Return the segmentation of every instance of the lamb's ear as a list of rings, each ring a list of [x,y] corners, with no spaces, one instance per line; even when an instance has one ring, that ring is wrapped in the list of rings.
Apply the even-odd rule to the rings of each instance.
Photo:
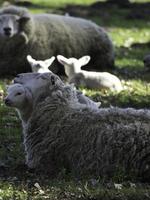
[[[61,55],[57,55],[57,58],[58,62],[62,64],[63,65],[70,65],[70,63],[69,59],[68,59],[65,57]]]
[[[89,62],[91,58],[90,56],[84,56],[80,58],[79,61],[81,66],[83,66],[89,63]]]
[[[49,59],[47,59],[43,62],[45,63],[45,67],[47,67],[47,68],[52,64],[55,59],[55,57],[53,56]]]
[[[36,60],[32,58],[32,56],[31,55],[27,55],[27,61],[30,62],[28,63],[32,65],[35,64]]]

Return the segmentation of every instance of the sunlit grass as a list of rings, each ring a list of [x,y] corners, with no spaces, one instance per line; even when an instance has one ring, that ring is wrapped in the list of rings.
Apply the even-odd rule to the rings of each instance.
[[[63,7],[68,4],[79,4],[88,5],[96,1],[94,0],[59,0],[55,1],[51,0],[41,0],[43,1],[39,0],[32,0],[32,2],[38,5],[40,5],[50,7]]]
[[[148,199],[150,195],[150,189],[148,185],[146,188],[136,186],[132,184],[131,180],[126,183],[129,186],[125,186],[121,189],[116,189],[113,182],[120,183],[126,181],[126,176],[119,171],[107,185],[104,180],[99,177],[98,179],[94,179],[78,180],[62,172],[58,179],[50,180],[45,179],[42,177],[38,178],[29,173],[21,174],[21,178],[16,177],[15,173],[17,173],[14,168],[19,164],[23,162],[24,163],[25,156],[22,143],[22,131],[21,122],[18,117],[17,113],[13,108],[9,108],[4,105],[3,98],[5,94],[6,85],[11,84],[11,79],[1,79],[0,82],[0,170],[7,168],[12,169],[12,172],[3,177],[1,172],[0,183],[0,200],[41,200],[45,199],[54,200],[97,200],[116,199],[120,200],[129,199],[135,200]],[[143,58],[145,54],[149,53],[149,47],[145,44],[150,41],[150,22],[145,20],[135,20],[127,19],[126,15],[130,12],[126,9],[119,9],[115,7],[108,12],[106,9],[107,17],[104,19],[95,13],[91,16],[87,17],[105,28],[112,39],[116,49],[116,56],[115,63],[117,70],[113,72],[121,79],[125,90],[119,93],[113,92],[106,90],[90,90],[85,88],[81,88],[82,91],[96,101],[101,101],[101,107],[117,106],[120,107],[150,108],[150,72],[144,71]],[[77,4],[88,5],[94,2],[94,0],[46,0],[32,0],[33,3],[38,4],[38,8],[31,7],[32,12],[36,13],[49,12],[61,12],[64,14],[62,9],[60,11],[59,7],[63,7],[67,4]],[[141,47],[134,47],[135,42],[141,44]],[[150,2],[150,1],[140,0],[136,0],[136,2]],[[41,9],[39,5],[43,6]]]

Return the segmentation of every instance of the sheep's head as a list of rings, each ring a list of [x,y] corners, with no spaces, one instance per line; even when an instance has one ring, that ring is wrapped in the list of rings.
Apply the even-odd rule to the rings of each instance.
[[[27,59],[31,67],[33,72],[43,73],[47,72],[51,72],[49,69],[50,65],[52,64],[55,59],[55,58],[53,55],[51,58],[44,60],[36,60],[31,57],[31,55],[29,55],[28,54]]]
[[[12,84],[14,85],[10,85],[7,90],[7,95],[4,100],[6,105],[10,107],[13,107],[19,109],[23,109],[25,105],[26,107],[27,105],[25,104],[30,101],[31,103],[32,96],[30,91],[22,85],[20,84]]]
[[[31,90],[34,99],[35,98],[36,98],[43,93],[43,95],[46,91],[47,93],[51,90],[55,88],[56,90],[56,87],[60,87],[64,84],[58,76],[51,72],[47,73],[25,73],[17,75],[18,76],[14,79],[14,83],[18,83],[23,85]]]
[[[31,19],[30,15],[27,11],[27,10],[23,8],[19,8],[14,6],[8,6],[10,7],[2,8],[0,11],[0,35],[5,38],[10,38],[20,33],[22,29],[22,26],[24,26],[26,22],[30,20]]]
[[[57,58],[59,63],[60,63],[64,66],[66,75],[69,77],[72,77],[75,73],[79,73],[81,71],[81,67],[87,64],[90,60],[90,56],[84,56],[78,59],[74,58],[67,58],[61,55],[58,55]]]

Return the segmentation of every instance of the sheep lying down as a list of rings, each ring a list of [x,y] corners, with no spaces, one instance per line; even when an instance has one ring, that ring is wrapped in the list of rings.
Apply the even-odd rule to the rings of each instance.
[[[92,109],[85,107],[79,103],[74,90],[71,86],[63,84],[59,78],[54,73],[46,73],[40,75],[38,82],[39,89],[42,87],[47,89],[42,91],[40,94],[36,93],[36,101],[34,102],[33,111],[28,121],[24,136],[24,142],[26,154],[26,163],[29,168],[39,169],[41,173],[53,173],[65,168],[67,171],[71,172],[76,176],[88,175],[92,176],[113,177],[118,171],[128,175],[132,174],[136,177],[149,180],[150,176],[150,123],[150,111],[142,109],[138,110],[130,108],[125,109],[117,108]],[[19,77],[15,78],[16,82],[24,83],[28,84],[28,78],[31,78],[31,74],[26,74],[26,81]],[[37,79],[37,75],[32,76],[32,82]],[[26,86],[31,90],[30,85]]]
[[[25,8],[16,6],[8,6],[0,9],[0,75],[6,75],[10,74],[12,75],[25,72],[29,72],[30,68],[29,64],[26,59],[27,55],[31,55],[35,58],[39,60],[43,60],[49,57],[58,55],[57,53],[70,57],[71,56],[79,57],[85,54],[89,54],[92,58],[91,61],[95,66],[97,70],[101,69],[104,67],[108,69],[110,68],[114,68],[114,48],[111,40],[108,35],[103,28],[90,21],[81,18],[52,14],[45,13],[37,14],[31,14],[29,10]],[[54,64],[51,70],[59,75],[64,73],[58,62],[54,62]]]
[[[48,89],[44,87],[46,86],[44,84],[44,86],[39,83],[41,80],[42,79],[44,83],[44,77],[46,77],[47,73],[45,73],[42,75],[41,75],[38,73],[21,73],[23,74],[19,74],[14,80],[15,83],[20,83],[22,84],[31,90],[32,92],[33,97],[36,96],[36,93],[41,91],[41,92],[46,89]],[[101,103],[102,102],[96,102],[92,100],[88,97],[84,95],[81,91],[76,90],[73,85],[72,86],[76,92],[76,97],[77,95],[78,101],[82,104],[84,104],[92,109],[98,109],[100,107]],[[64,83],[58,78],[60,81],[63,86],[64,84]],[[38,85],[40,84],[40,86]],[[40,87],[40,89],[38,88]]]

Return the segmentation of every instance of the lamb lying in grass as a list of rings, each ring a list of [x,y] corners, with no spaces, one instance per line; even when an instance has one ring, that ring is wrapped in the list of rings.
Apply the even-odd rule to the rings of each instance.
[[[30,88],[30,89],[32,92],[33,98],[35,98],[37,92],[41,91],[41,92],[45,89],[45,85],[39,86],[41,87],[39,90],[39,87],[38,82],[42,79],[46,79],[47,72],[42,75],[38,73],[21,73],[23,74],[19,74],[14,80],[15,83],[19,83],[25,85],[25,87]],[[76,92],[77,97],[79,102],[82,104],[84,104],[92,109],[98,109],[100,107],[101,103],[102,102],[96,102],[92,100],[88,97],[83,94],[82,92],[77,90],[72,86]],[[61,84],[63,84],[64,86],[64,84],[61,80]],[[45,82],[47,85],[46,81]],[[43,82],[44,84],[44,81]]]
[[[33,103],[33,99],[31,91],[27,88],[20,84],[13,84],[8,87],[7,92],[8,93],[4,100],[6,105],[12,107],[16,108],[17,111],[20,118],[22,122],[23,127],[24,127],[28,120],[32,112]]]
[[[150,180],[150,127],[150,111],[142,109],[141,110],[137,110],[130,108],[126,109],[114,108],[109,108],[93,110],[86,108],[79,103],[76,97],[74,89],[71,86],[63,84],[59,78],[52,73],[46,73],[40,75],[38,86],[39,88],[44,87],[48,89],[43,90],[43,93],[36,93],[37,102],[34,105],[33,112],[28,123],[25,136],[26,162],[29,168],[39,169],[41,173],[58,173],[58,171],[64,168],[76,176],[88,175],[98,177],[113,177],[119,173],[129,176]],[[38,77],[32,76],[33,81]],[[26,79],[28,83],[28,74],[26,74]],[[31,78],[30,73],[29,76]]]
[[[57,58],[60,63],[64,66],[66,75],[68,76],[68,79],[69,83],[74,83],[76,87],[81,86],[91,89],[110,89],[110,90],[119,92],[124,89],[123,88],[121,82],[118,77],[117,77],[114,75],[107,72],[97,72],[82,70],[81,67],[87,64],[90,60],[90,56],[84,56],[79,59],[74,58],[70,58],[68,59],[65,57],[61,55],[58,55]]]
[[[28,55],[27,57],[27,61],[28,61],[31,67],[33,73],[34,72],[42,73],[46,72],[50,72],[49,68],[55,59],[55,58],[53,55],[51,58],[44,60],[36,60],[31,57],[31,55]]]

